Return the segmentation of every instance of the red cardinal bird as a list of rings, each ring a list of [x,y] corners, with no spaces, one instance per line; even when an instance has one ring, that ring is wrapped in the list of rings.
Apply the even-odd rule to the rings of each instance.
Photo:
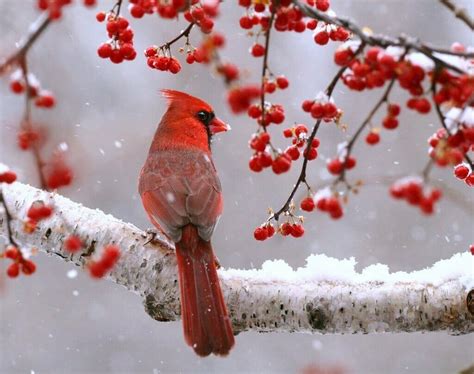
[[[191,346],[198,355],[206,356],[212,353],[219,355],[227,355],[234,344],[234,338],[231,324],[221,290],[216,269],[215,259],[210,240],[223,207],[223,201],[220,182],[212,160],[210,147],[212,135],[230,129],[227,125],[216,117],[211,107],[203,101],[182,92],[171,90],[162,90],[163,95],[169,100],[169,106],[161,121],[153,139],[145,164],[141,172],[139,183],[139,191],[146,211],[152,223],[175,242],[181,299],[181,309],[184,333],[187,344]]]

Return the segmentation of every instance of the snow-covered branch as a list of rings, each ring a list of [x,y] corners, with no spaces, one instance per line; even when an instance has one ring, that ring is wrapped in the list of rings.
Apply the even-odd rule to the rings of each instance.
[[[434,331],[445,330],[454,335],[474,332],[474,256],[467,252],[436,263],[430,268],[410,273],[389,273],[388,267],[380,264],[369,266],[360,273],[355,272],[355,259],[338,260],[322,255],[309,256],[306,267],[293,270],[282,260],[265,262],[260,270],[219,269],[224,291],[236,333],[248,330],[325,333],[356,333]],[[19,183],[2,186],[5,200],[12,217],[11,223],[12,235],[23,248],[35,248],[83,267],[90,257],[98,256],[104,245],[114,243],[120,246],[122,253],[120,260],[108,278],[143,297],[146,311],[159,322],[179,319],[179,302],[175,258],[170,243],[159,237],[146,245],[146,233],[131,224],[123,222],[98,210],[90,209],[57,194],[47,192]],[[28,208],[34,200],[42,200],[56,207],[53,217],[40,222],[36,231],[31,234],[24,233],[23,222]],[[81,237],[86,247],[81,253],[69,254],[63,247],[64,238],[73,233]],[[0,214],[0,236],[6,236],[6,222],[4,214]]]

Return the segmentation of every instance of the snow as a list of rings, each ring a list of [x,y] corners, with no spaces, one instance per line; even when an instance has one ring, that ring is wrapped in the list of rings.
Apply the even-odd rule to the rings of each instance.
[[[473,69],[473,67],[469,59],[459,57],[459,56],[443,54],[441,53],[434,53],[433,55],[441,60],[462,70],[467,73],[472,73]]]
[[[295,270],[283,260],[270,260],[264,262],[261,269],[244,270],[236,269],[229,269],[219,272],[223,279],[242,278],[250,281],[271,282],[285,281],[291,283],[301,284],[315,282],[352,283],[382,282],[387,283],[407,283],[414,282],[425,284],[439,285],[453,279],[458,279],[468,288],[474,286],[474,257],[467,251],[463,253],[454,254],[450,259],[437,261],[432,267],[408,273],[400,271],[401,272],[390,273],[389,266],[382,264],[373,264],[368,266],[359,273],[355,269],[357,262],[354,257],[339,260],[323,254],[312,254],[306,260],[306,266],[300,267]]]
[[[460,122],[469,127],[474,127],[474,108],[470,106],[462,109],[455,107],[451,108],[445,115],[445,121],[446,125],[450,131],[456,131]]]
[[[433,61],[425,55],[419,52],[413,52],[415,53],[410,53],[405,59],[409,61],[414,65],[420,66],[424,71],[431,71],[433,70],[435,65]]]
[[[10,170],[10,168],[6,165],[0,162],[0,174],[2,174]]]

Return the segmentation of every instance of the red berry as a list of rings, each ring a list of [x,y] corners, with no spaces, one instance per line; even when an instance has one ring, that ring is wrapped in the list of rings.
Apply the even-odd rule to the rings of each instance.
[[[82,245],[80,238],[74,235],[71,235],[65,240],[64,245],[66,250],[73,253],[76,252],[81,249]]]
[[[293,237],[298,238],[304,235],[304,229],[302,225],[298,224],[295,224],[291,225],[291,232],[290,232]]]
[[[292,230],[292,228],[291,226],[287,221],[280,226],[280,231],[283,236],[287,236],[291,234]]]
[[[18,81],[19,80],[15,80],[10,83],[10,87],[11,91],[17,94],[18,94],[22,93],[25,89],[25,88],[22,82]]]
[[[99,22],[103,22],[105,20],[106,16],[105,12],[98,12],[96,15],[96,20]]]
[[[305,157],[309,160],[313,160],[317,158],[318,153],[316,149],[312,147],[308,149],[305,149],[304,153],[303,153]]]
[[[257,227],[254,232],[254,237],[256,240],[263,241],[268,238],[268,232],[266,228],[262,227]]]
[[[17,177],[16,173],[10,170],[8,170],[1,174],[0,175],[0,183],[5,183],[10,184],[14,182],[17,178]]]
[[[272,169],[275,174],[280,174],[286,172],[290,169],[291,165],[291,160],[288,156],[284,154],[280,154],[274,161],[272,165]]]
[[[302,210],[310,212],[314,210],[315,206],[315,205],[314,201],[312,197],[307,197],[301,201],[300,206]]]
[[[132,6],[130,9],[130,14],[135,18],[141,18],[144,16],[145,12],[145,10],[140,6],[136,5],[132,5]]]
[[[254,44],[251,50],[251,54],[255,57],[260,57],[264,55],[265,53],[265,47],[260,44],[256,43],[257,44]]]
[[[36,265],[30,260],[24,260],[21,264],[21,268],[22,272],[26,275],[30,275],[34,273],[36,269]]]
[[[285,89],[289,86],[289,82],[287,78],[283,76],[279,76],[278,78],[277,76],[276,82],[279,88],[281,89]]]
[[[319,210],[324,211],[326,211],[326,206],[327,200],[326,198],[322,198],[317,201],[316,206]]]
[[[454,173],[457,178],[463,180],[468,176],[470,172],[470,168],[467,165],[463,164],[458,164],[460,165],[456,165],[454,169]],[[1,180],[1,175],[0,177],[0,182]]]
[[[416,110],[420,113],[424,114],[429,113],[431,109],[431,105],[429,101],[425,98],[422,98],[418,100],[416,104]]]
[[[472,173],[465,179],[465,183],[470,187],[474,187],[474,173]]]
[[[18,276],[19,274],[20,268],[19,264],[15,262],[15,263],[10,264],[7,269],[7,276],[11,278],[14,278]]]
[[[365,141],[370,145],[374,145],[378,143],[379,143],[380,139],[380,134],[379,136],[378,132],[370,131],[367,135]]]
[[[343,168],[342,162],[338,159],[332,159],[334,160],[330,160],[327,164],[327,169],[331,174],[336,175],[340,174],[342,172]]]
[[[330,5],[329,0],[316,0],[315,4],[317,9],[323,12],[327,11],[328,10]]]
[[[306,100],[302,103],[302,107],[303,111],[307,112],[311,112],[314,101],[310,100]]]
[[[320,45],[325,45],[328,43],[329,39],[329,34],[325,31],[321,31],[316,34],[315,33],[314,40],[315,42]]]
[[[250,160],[249,163],[249,167],[252,171],[257,172],[259,172],[263,170],[263,168],[257,156],[253,156]]]
[[[100,58],[109,58],[112,54],[112,52],[113,50],[111,45],[107,43],[103,43],[98,49],[97,52]]]
[[[172,57],[169,62],[168,70],[173,74],[177,74],[181,69],[181,65],[177,59],[173,57]]]
[[[384,118],[382,124],[384,128],[389,129],[394,129],[398,127],[398,122],[397,118],[390,116],[388,116]]]
[[[17,247],[11,246],[7,248],[7,249],[5,252],[5,257],[10,259],[13,260],[17,260],[21,257],[21,253]]]
[[[291,159],[291,160],[295,161],[299,159],[300,155],[300,152],[298,148],[299,147],[293,146],[286,148],[286,153]]]
[[[401,110],[399,105],[397,104],[389,104],[388,109],[387,108],[389,115],[390,115],[395,117],[399,115]]]

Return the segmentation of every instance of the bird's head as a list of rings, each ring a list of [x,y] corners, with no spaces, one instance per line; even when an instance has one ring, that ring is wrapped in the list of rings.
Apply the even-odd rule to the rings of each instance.
[[[204,146],[208,149],[213,135],[220,132],[228,131],[231,127],[216,116],[211,106],[204,101],[183,92],[167,89],[161,91],[163,96],[168,100],[168,108],[161,121],[159,129],[172,137],[175,141],[187,143],[191,146]]]

